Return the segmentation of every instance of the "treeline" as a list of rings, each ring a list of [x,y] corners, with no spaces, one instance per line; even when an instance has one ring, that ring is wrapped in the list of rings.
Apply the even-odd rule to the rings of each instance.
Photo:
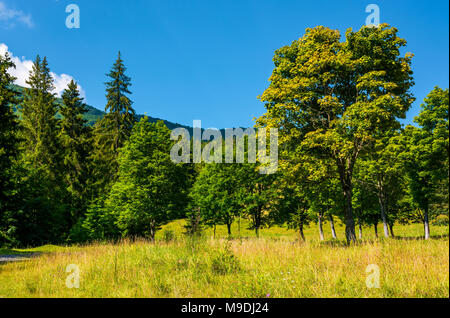
[[[232,224],[246,218],[258,236],[261,228],[279,224],[298,230],[300,238],[304,239],[303,228],[312,222],[318,223],[320,237],[324,240],[323,225],[328,220],[335,239],[334,220],[340,219],[346,224],[346,238],[348,242],[357,240],[356,226],[362,239],[362,226],[383,224],[383,236],[394,236],[395,223],[423,222],[425,237],[430,238],[429,222],[439,216],[440,222],[448,222],[449,145],[448,140],[448,89],[434,88],[424,101],[414,126],[402,127],[398,120],[405,117],[414,99],[410,92],[413,82],[411,66],[412,53],[401,56],[400,51],[407,42],[398,37],[396,28],[383,25],[379,27],[364,27],[357,31],[347,30],[345,41],[341,41],[339,32],[323,27],[308,29],[302,38],[276,51],[274,58],[275,67],[268,88],[260,97],[268,111],[257,120],[256,127],[278,128],[279,134],[279,170],[273,175],[259,174],[258,163],[175,164],[170,158],[171,141],[170,130],[161,122],[151,124],[145,118],[137,121],[130,97],[131,82],[120,54],[108,75],[106,86],[106,115],[91,128],[83,119],[86,108],[75,82],[71,82],[62,94],[62,104],[56,103],[53,82],[46,58],[36,57],[27,82],[29,87],[21,99],[12,87],[14,80],[7,71],[15,66],[8,55],[0,56],[0,245],[21,246],[144,237],[154,240],[156,231],[165,223],[175,219],[187,218],[186,234],[196,234],[205,226],[227,225],[230,236]]]
[[[8,72],[14,65],[7,53],[0,57],[0,103],[1,107],[0,154],[1,171],[0,176],[0,245],[21,246],[32,246],[50,243],[65,243],[84,242],[90,240],[115,239],[122,236],[153,236],[160,223],[173,218],[182,217],[187,198],[186,191],[187,169],[172,163],[169,157],[171,143],[170,132],[162,122],[151,124],[144,117],[138,124],[129,94],[130,81],[120,54],[108,75],[106,86],[107,103],[105,110],[107,114],[91,128],[83,118],[86,108],[76,83],[72,81],[62,93],[62,103],[56,103],[53,80],[46,58],[36,57],[29,75],[24,95],[20,98],[13,86],[14,79]],[[151,217],[145,214],[148,209],[152,211]],[[15,108],[19,112],[17,117],[14,112]]]

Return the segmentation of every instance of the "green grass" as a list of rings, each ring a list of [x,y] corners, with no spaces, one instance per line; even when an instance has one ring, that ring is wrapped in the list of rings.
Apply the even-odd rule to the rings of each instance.
[[[432,227],[433,240],[413,239],[422,236],[422,226],[418,224],[394,227],[398,239],[375,239],[372,229],[364,229],[365,240],[351,246],[346,246],[340,241],[332,241],[329,229],[325,226],[326,241],[320,242],[315,224],[305,230],[307,243],[298,243],[296,232],[277,227],[262,230],[260,239],[254,238],[254,233],[242,225],[240,234],[247,239],[226,240],[226,228],[222,226],[217,227],[217,240],[211,240],[212,229],[206,229],[203,238],[191,240],[182,235],[184,220],[179,220],[166,225],[158,233],[155,245],[144,241],[69,247],[46,246],[35,249],[13,250],[20,253],[41,252],[40,256],[26,261],[10,263],[0,265],[0,297],[223,297],[227,298],[246,297],[449,297],[449,254],[448,227]],[[66,288],[66,269],[69,264],[76,264],[80,270],[80,289]],[[366,288],[366,267],[371,264],[377,265],[380,270],[380,288]],[[175,241],[163,242],[164,230],[172,230],[175,234]],[[338,237],[343,240],[343,226],[337,225]],[[237,228],[233,226],[233,231],[237,236]]]

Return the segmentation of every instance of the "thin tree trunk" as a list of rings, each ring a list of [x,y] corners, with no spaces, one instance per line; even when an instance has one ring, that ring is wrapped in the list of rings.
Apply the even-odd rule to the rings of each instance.
[[[259,207],[258,206],[257,213],[255,216],[255,229],[256,237],[259,238],[259,231],[261,223],[261,208]]]
[[[347,243],[355,242],[356,240],[355,229],[355,225],[353,216],[352,201],[352,191],[351,187],[346,187],[348,188],[344,190],[345,196],[345,202],[346,204],[345,209],[346,213],[345,220],[345,230]]]
[[[359,238],[361,241],[363,237],[362,234],[363,236],[362,231],[362,227],[361,220],[358,216],[358,222],[359,234]]]
[[[377,223],[374,223],[374,225],[375,237],[378,238],[378,234]]]
[[[227,226],[228,236],[231,236],[231,223],[227,223]]]
[[[395,238],[393,237],[395,237],[393,230],[393,224],[390,224],[389,222],[389,228],[391,237]]]
[[[380,207],[381,214],[381,218],[383,223],[384,235],[386,238],[389,237],[389,232],[387,218],[386,216],[385,201],[384,195],[381,188],[381,190],[378,191],[378,196]]]
[[[300,223],[299,228],[299,234],[300,240],[304,242],[305,240],[305,238],[303,230],[303,223]]]
[[[324,241],[323,223],[322,218],[323,220],[323,213],[319,213],[318,218],[318,222],[320,238],[321,241]]]
[[[149,237],[151,242],[154,243],[155,241],[155,226],[154,222],[152,222],[150,223],[149,232]]]
[[[240,239],[241,237],[241,216],[239,213],[238,226],[238,232]]]
[[[336,231],[335,230],[333,217],[330,213],[329,217],[330,225],[333,239],[337,239]]]
[[[428,205],[425,209],[424,214],[424,226],[425,238],[427,241],[430,237],[430,229],[429,225],[428,210]]]
[[[214,227],[213,234],[214,232],[213,237],[215,240],[216,236],[216,224],[214,224]]]

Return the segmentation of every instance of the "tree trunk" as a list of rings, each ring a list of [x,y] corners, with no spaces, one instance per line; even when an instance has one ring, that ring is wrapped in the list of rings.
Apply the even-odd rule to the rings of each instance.
[[[335,230],[333,217],[330,213],[329,217],[330,225],[333,239],[337,239],[336,231]]]
[[[256,237],[259,238],[259,231],[261,223],[261,208],[258,206],[254,220],[255,220],[255,229]]]
[[[231,223],[227,223],[227,226],[228,236],[231,236]]]
[[[213,237],[215,240],[216,236],[216,224],[214,224],[214,227],[213,234],[214,232]]]
[[[391,237],[395,238],[393,237],[395,237],[393,230],[393,224],[390,224],[389,222],[389,228]]]
[[[361,241],[363,237],[362,234],[362,227],[361,220],[358,216],[358,222],[359,234],[359,238]]]
[[[340,179],[342,189],[344,193],[345,201],[345,232],[347,243],[356,242],[355,225],[353,214],[352,199],[352,171],[354,162],[347,160],[347,164],[340,160],[337,161],[337,162]]]
[[[387,239],[389,236],[389,232],[387,218],[386,216],[385,201],[384,195],[381,189],[380,191],[379,189],[378,193],[379,205],[380,203],[381,218],[383,223],[384,235]]]
[[[154,222],[150,222],[149,233],[149,237],[151,242],[154,243],[155,241],[155,224]]]
[[[303,224],[302,222],[299,226],[299,234],[300,240],[304,242],[305,241],[305,237],[303,231]]]
[[[350,186],[346,186],[346,189],[344,189],[345,199],[345,213],[346,211],[345,220],[345,231],[347,243],[356,242],[355,225],[353,216],[352,201],[352,190]]]
[[[194,235],[199,232],[200,228],[199,230],[200,216],[201,210],[202,209],[198,208],[193,211],[195,212],[191,214],[189,218],[189,226],[188,231],[189,235]]]
[[[377,223],[374,223],[374,225],[375,237],[378,238],[378,234]]]
[[[425,238],[427,241],[430,237],[429,219],[428,218],[428,206],[427,206],[424,211],[424,226]]]
[[[318,218],[318,222],[320,238],[321,241],[324,241],[323,223],[322,218],[323,220],[323,214],[321,213],[319,213]]]
[[[238,226],[238,232],[240,238],[241,236],[241,216],[239,213]]]

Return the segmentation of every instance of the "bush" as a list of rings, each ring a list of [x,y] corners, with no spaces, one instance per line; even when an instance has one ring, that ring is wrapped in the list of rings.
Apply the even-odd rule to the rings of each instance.
[[[13,239],[8,236],[7,234],[0,231],[0,248],[4,247],[5,248],[9,248],[15,245]]]
[[[85,219],[82,223],[82,226],[86,232],[89,240],[93,241],[97,240],[101,241],[106,240],[116,240],[120,238],[120,232],[116,224],[116,216],[109,211],[108,209],[104,207],[104,203],[102,199],[99,199],[95,201],[88,207]]]
[[[11,239],[17,242],[17,246],[27,247],[38,246],[48,244],[63,243],[66,235],[67,224],[65,216],[67,212],[65,205],[58,205],[49,198],[41,197],[37,197],[25,201],[22,207],[10,215],[10,229],[15,229],[6,233]]]
[[[84,220],[80,219],[70,230],[67,240],[67,243],[71,244],[76,243],[83,243],[88,241],[89,239],[89,235],[88,231],[83,225]]]
[[[227,244],[224,249],[220,251],[215,255],[213,257],[211,261],[211,268],[213,273],[222,275],[236,272],[240,270],[240,264],[238,259],[232,252],[229,244]]]
[[[162,234],[164,242],[168,243],[174,241],[176,238],[175,232],[173,230],[169,229],[164,229]]]
[[[443,215],[441,214],[436,217],[432,224],[436,226],[448,226],[449,224],[449,217],[447,215]]]

